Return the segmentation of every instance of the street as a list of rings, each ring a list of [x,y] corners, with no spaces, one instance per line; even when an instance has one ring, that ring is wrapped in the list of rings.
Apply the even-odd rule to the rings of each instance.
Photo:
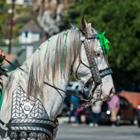
[[[139,128],[136,126],[123,126],[117,127],[105,126],[101,126],[94,128],[96,127],[91,127],[84,125],[74,126],[66,124],[62,124],[64,125],[60,125],[59,128],[56,140],[103,140],[101,139],[106,140],[139,140],[140,138],[140,128]]]

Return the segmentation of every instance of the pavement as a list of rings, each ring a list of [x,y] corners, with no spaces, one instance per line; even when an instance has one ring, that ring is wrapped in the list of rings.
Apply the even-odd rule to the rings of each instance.
[[[122,126],[116,127],[108,126],[90,127],[86,125],[80,125],[74,126],[70,124],[60,124],[57,135],[56,140],[140,140],[140,128],[139,128],[136,126]]]

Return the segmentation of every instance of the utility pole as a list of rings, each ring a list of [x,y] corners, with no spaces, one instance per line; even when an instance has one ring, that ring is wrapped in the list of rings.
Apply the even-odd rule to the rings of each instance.
[[[11,54],[12,48],[12,43],[13,33],[14,19],[15,5],[15,1],[17,0],[10,0],[12,1],[11,5],[11,9],[9,11],[10,15],[11,13],[10,18],[10,25],[9,38],[9,43],[8,50],[8,54]]]

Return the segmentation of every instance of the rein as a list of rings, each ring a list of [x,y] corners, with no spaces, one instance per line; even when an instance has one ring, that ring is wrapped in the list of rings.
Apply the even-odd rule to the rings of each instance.
[[[68,92],[67,93],[67,89],[66,91],[55,86],[48,83],[49,82],[44,81],[44,85],[45,84],[53,88],[58,92],[61,97],[62,97],[62,93],[61,95],[60,91],[67,94],[67,96],[72,95],[76,97],[81,98],[79,99],[85,102],[89,102],[90,101],[81,97],[78,96],[82,93],[81,92],[77,92],[77,96],[76,94],[72,94]]]
[[[5,58],[3,59],[9,63],[9,64],[15,68],[17,67],[17,66]],[[27,73],[25,70],[20,67],[17,68],[26,73]]]

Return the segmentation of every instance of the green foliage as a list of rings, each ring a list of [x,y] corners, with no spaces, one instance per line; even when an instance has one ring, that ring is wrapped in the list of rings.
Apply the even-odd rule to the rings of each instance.
[[[17,41],[17,37],[18,39],[19,32],[23,26],[24,26],[26,22],[30,20],[31,18],[35,18],[34,17],[32,14],[32,7],[30,6],[21,6],[15,5],[15,10],[14,17],[13,34],[14,42],[16,43]],[[2,40],[5,39],[9,38],[10,28],[11,24],[10,26],[11,14],[8,13],[8,11],[11,7],[11,5],[7,5],[6,2],[6,0],[1,0],[0,3],[0,45],[3,45],[2,42],[3,44]]]
[[[7,13],[8,9],[7,11],[8,7],[8,6],[5,5],[5,1],[4,0],[0,1],[0,40],[2,36],[6,34],[5,33],[6,29],[5,32],[3,28],[7,29],[6,26],[6,22],[8,18],[8,11]]]
[[[105,0],[79,0],[79,2],[75,3],[72,6],[69,12],[69,21],[73,23],[74,22],[79,25],[80,25],[80,20],[82,16],[85,16],[88,21],[92,23],[93,27],[99,31],[100,32],[105,31],[107,37],[111,43],[111,50],[109,56],[108,55],[110,64],[113,69],[114,73],[114,77],[116,85],[117,88],[130,89],[140,86],[140,52],[140,47],[139,43],[140,35],[140,4],[139,0]]]

